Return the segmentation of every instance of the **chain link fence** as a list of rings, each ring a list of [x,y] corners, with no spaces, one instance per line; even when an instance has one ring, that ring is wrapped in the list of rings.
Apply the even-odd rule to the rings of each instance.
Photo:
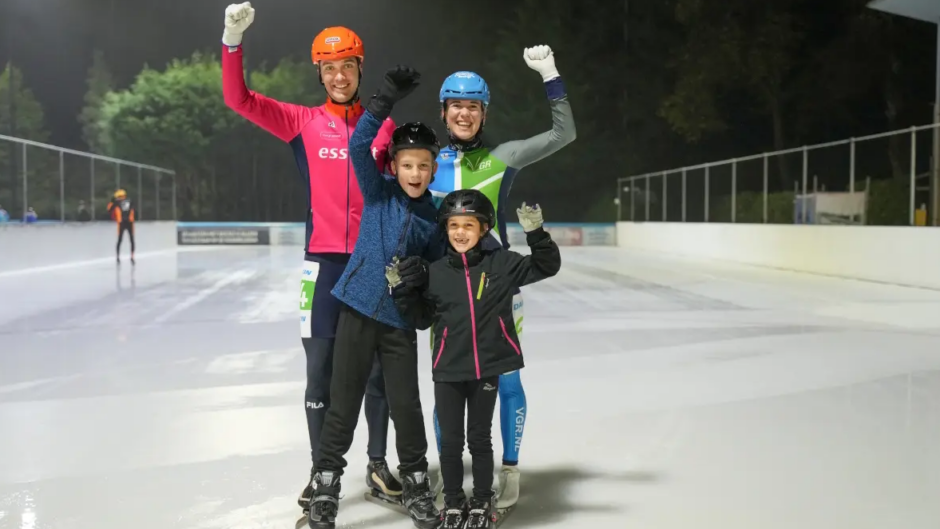
[[[815,224],[820,223],[883,225],[938,225],[940,218],[940,177],[936,162],[940,148],[940,123],[867,136],[621,178],[617,180],[618,221],[781,223]]]
[[[137,208],[137,220],[177,220],[175,182],[175,172],[168,169],[59,147],[23,139],[0,135],[0,207],[7,211],[12,221],[23,220],[31,207],[40,221],[110,220],[106,207],[116,189],[124,189]]]

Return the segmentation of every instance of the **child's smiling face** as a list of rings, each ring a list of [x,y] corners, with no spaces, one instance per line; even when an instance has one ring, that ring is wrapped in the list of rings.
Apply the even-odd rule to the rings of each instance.
[[[402,189],[413,199],[420,198],[428,188],[430,181],[436,170],[437,164],[431,152],[426,149],[404,149],[397,152],[391,164],[392,172],[397,178]]]
[[[477,245],[483,235],[484,231],[489,228],[485,225],[482,225],[477,217],[469,215],[457,215],[449,218],[447,222],[447,232],[449,241],[452,247],[459,253],[465,253]]]

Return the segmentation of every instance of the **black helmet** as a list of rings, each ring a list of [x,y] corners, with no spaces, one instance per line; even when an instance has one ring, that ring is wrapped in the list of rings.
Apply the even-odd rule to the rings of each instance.
[[[495,211],[492,203],[486,195],[475,189],[464,189],[451,192],[444,199],[439,209],[439,221],[442,225],[446,225],[448,219],[453,216],[466,215],[476,216],[482,223],[486,223],[490,230],[495,227]]]
[[[406,149],[425,149],[431,151],[434,158],[436,159],[440,150],[440,145],[433,130],[422,123],[418,122],[410,122],[402,125],[396,128],[393,133],[389,145],[388,150],[390,157],[394,157],[398,151]]]

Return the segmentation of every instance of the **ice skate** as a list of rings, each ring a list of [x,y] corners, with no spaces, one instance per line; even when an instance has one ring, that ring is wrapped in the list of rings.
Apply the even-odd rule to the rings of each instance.
[[[403,503],[412,519],[415,526],[420,529],[436,529],[440,523],[440,512],[434,504],[427,472],[416,472],[402,475],[403,487]]]
[[[341,489],[340,476],[331,471],[315,472],[313,481],[314,493],[309,505],[308,522],[309,529],[335,529],[335,521],[338,511],[339,494]]]
[[[466,525],[466,529],[492,529],[496,527],[498,518],[492,507],[491,500],[483,499],[474,497],[470,499],[469,506],[469,510]]]
[[[499,477],[499,489],[497,499],[497,509],[502,510],[511,508],[516,504],[519,498],[520,490],[520,479],[521,475],[517,466],[503,465]]]
[[[310,479],[305,487],[300,494],[297,501],[302,510],[302,514],[295,524],[296,529],[300,529],[307,526],[307,521],[309,510],[309,505],[312,500],[314,490],[313,486],[314,476],[314,470],[311,469]]]
[[[464,529],[468,516],[469,509],[467,499],[462,495],[458,499],[447,502],[445,500],[445,507],[441,514],[441,518],[442,522],[439,529]]]
[[[366,483],[370,490],[366,494],[366,499],[374,503],[382,503],[407,516],[408,513],[402,503],[402,484],[394,477],[387,464],[383,459],[379,461],[371,461],[367,466],[366,479]]]

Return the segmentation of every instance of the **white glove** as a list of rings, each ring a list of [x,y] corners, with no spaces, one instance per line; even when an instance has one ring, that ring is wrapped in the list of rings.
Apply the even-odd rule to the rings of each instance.
[[[241,4],[232,4],[227,7],[225,11],[224,30],[222,40],[223,44],[230,47],[235,47],[241,44],[244,31],[252,24],[256,12],[249,1]]]
[[[543,219],[542,210],[537,203],[534,208],[527,206],[525,202],[523,202],[521,208],[517,209],[517,213],[519,220],[524,232],[528,233],[537,229],[543,225]]]
[[[524,50],[523,57],[528,66],[540,74],[545,82],[560,76],[556,68],[552,51],[549,45],[538,45]]]

